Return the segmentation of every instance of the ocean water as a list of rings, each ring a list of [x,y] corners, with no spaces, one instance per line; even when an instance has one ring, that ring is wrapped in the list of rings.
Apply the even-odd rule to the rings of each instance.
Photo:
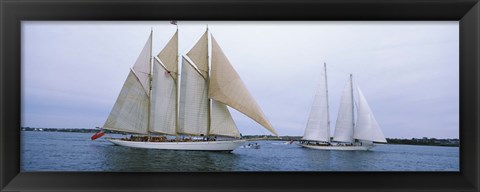
[[[40,132],[22,131],[21,136],[21,171],[27,172],[42,171],[96,171],[129,172],[201,171],[459,171],[459,147],[453,147],[398,145],[389,144],[377,146],[369,151],[326,151],[303,148],[294,144],[285,144],[281,141],[251,141],[260,144],[260,149],[238,148],[231,152],[179,151],[143,149],[130,148],[114,145],[102,138],[93,141],[89,140],[93,133]],[[122,135],[107,134],[113,137],[122,137]]]

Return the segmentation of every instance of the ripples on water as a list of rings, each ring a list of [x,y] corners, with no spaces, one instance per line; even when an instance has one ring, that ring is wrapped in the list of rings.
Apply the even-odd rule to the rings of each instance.
[[[128,171],[154,172],[173,171],[459,171],[459,147],[420,146],[406,145],[384,145],[378,146],[369,151],[326,151],[302,148],[295,144],[287,145],[277,141],[255,141],[261,145],[260,149],[250,149],[238,148],[230,153],[222,152],[182,151],[139,149],[117,146],[103,139],[93,141],[89,140],[92,133],[37,132],[22,131],[21,156],[21,171]]]

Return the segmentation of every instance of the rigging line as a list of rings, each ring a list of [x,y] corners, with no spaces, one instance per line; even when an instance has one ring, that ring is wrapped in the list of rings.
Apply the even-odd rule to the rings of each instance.
[[[329,68],[331,70],[328,70],[332,73],[333,72],[334,74],[345,73],[343,74],[348,74],[348,75],[352,73],[351,71],[344,70],[344,69],[339,67],[336,65],[331,65],[330,63]]]
[[[193,40],[193,45],[190,46],[186,48],[181,52],[186,54],[181,55],[183,56],[183,55],[188,57],[187,54],[192,48],[193,50],[193,48],[199,40],[203,37],[203,32],[202,35],[194,41]]]
[[[340,67],[337,65],[329,65],[330,70],[328,70],[334,73],[332,74],[341,75],[347,75],[355,73],[356,74],[356,78],[355,82],[358,82],[360,78],[361,80],[362,78],[363,82],[370,82],[376,78],[376,76],[374,75],[360,75],[360,76],[357,74],[363,74],[353,71],[349,71],[345,70],[345,67]],[[347,65],[346,67],[348,67]]]

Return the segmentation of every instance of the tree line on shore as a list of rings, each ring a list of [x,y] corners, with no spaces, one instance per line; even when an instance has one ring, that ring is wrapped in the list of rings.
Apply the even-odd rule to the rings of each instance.
[[[460,143],[459,139],[453,138],[455,139],[444,139],[430,138],[425,137],[421,138],[402,139],[396,138],[386,138],[388,144],[397,144],[420,145],[443,146],[456,146],[458,147]],[[75,128],[42,128],[22,127],[21,130],[24,131],[35,131],[58,132],[70,132],[91,133],[95,133],[100,131],[100,129]],[[244,135],[241,137],[250,140],[268,140],[291,141],[298,141],[302,139],[302,136],[283,136],[261,135]],[[107,133],[120,134],[124,134],[121,132],[114,131],[108,130],[102,130],[103,132]]]

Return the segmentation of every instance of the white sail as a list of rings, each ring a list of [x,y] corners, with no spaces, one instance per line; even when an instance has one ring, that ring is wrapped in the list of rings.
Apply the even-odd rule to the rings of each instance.
[[[170,40],[164,48],[157,56],[166,69],[169,71],[171,76],[176,80],[177,80],[178,76],[178,31],[177,31]]]
[[[151,62],[151,57],[152,57],[151,53],[152,41],[152,34],[150,34],[150,35],[140,54],[135,63],[133,67],[136,76],[137,76],[141,83],[141,84],[148,96],[149,95],[150,85]]]
[[[113,108],[104,126],[107,129],[140,134],[159,133],[174,135],[180,134],[189,135],[215,135],[240,138],[240,134],[225,103],[221,100],[216,101],[212,99],[212,105],[210,109],[209,87],[210,81],[208,55],[208,30],[199,40],[186,56],[182,58],[181,76],[178,73],[178,30],[167,45],[154,59],[153,64],[151,58],[152,34],[131,71]],[[216,78],[214,82],[218,92],[212,96],[220,94],[220,98],[225,98],[228,104],[250,117],[277,135],[272,127],[251,97],[233,68],[220,50],[220,59],[223,59],[216,71]],[[143,148],[187,150],[230,151],[245,143],[245,140],[194,142],[140,142],[115,138],[107,138],[110,142],[123,146]],[[225,88],[239,90],[223,92]],[[178,80],[181,77],[180,87],[178,91]],[[177,102],[177,92],[181,93]]]
[[[176,83],[172,76],[158,60],[154,59],[152,83],[151,107],[150,120],[150,131],[160,133],[169,134],[173,135],[176,134],[176,101],[177,103]]]
[[[378,142],[386,143],[387,142],[381,130],[379,125],[376,120],[363,94],[357,85],[356,90],[358,94],[357,109],[357,119],[356,128],[353,136],[355,139],[371,141]]]
[[[135,133],[148,133],[148,96],[139,80],[131,70],[115,103],[103,127],[105,129]]]
[[[240,136],[239,130],[238,130],[226,105],[217,101],[213,100],[212,99],[211,118],[211,126],[210,133],[208,133],[212,135],[216,135],[229,136],[239,138]]]
[[[204,78],[208,78],[208,69],[209,71],[208,64],[208,31],[206,31],[191,50],[186,54],[192,61],[198,69],[201,74]]]
[[[330,140],[329,114],[328,109],[328,103],[326,71],[326,65],[324,69],[320,74],[320,82],[318,85],[314,100],[309,116],[303,138],[304,140],[308,140],[329,142]]]
[[[333,140],[341,142],[353,142],[354,123],[353,98],[352,86],[352,82],[351,77],[346,84],[343,91],[340,105],[336,123],[334,135]]]
[[[179,114],[179,133],[195,135],[207,135],[208,117],[208,110],[209,100],[207,97],[206,81],[203,77],[194,67],[189,61],[184,58],[182,60],[181,82],[180,89]]]
[[[275,135],[278,135],[265,116],[258,105],[248,91],[237,73],[231,65],[216,41],[212,35],[212,49],[211,72],[209,88],[209,97],[225,104],[235,109],[249,117],[264,127]]]

